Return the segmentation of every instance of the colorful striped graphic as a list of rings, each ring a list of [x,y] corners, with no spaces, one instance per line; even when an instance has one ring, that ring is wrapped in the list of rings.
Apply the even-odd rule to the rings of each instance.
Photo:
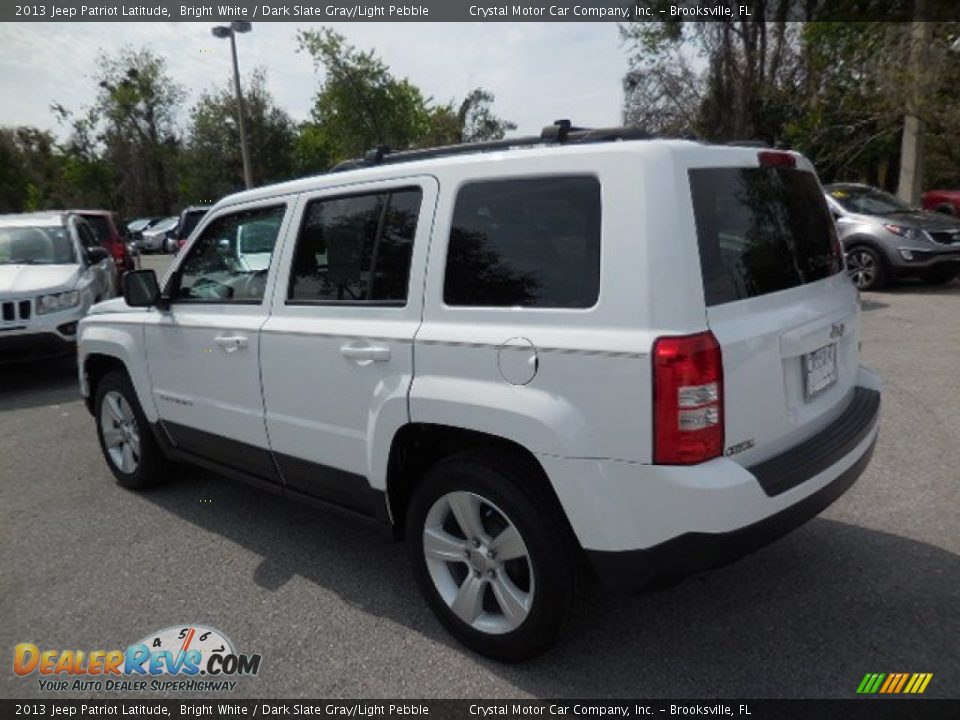
[[[864,677],[856,690],[857,694],[920,694],[924,693],[932,678],[933,673],[867,673]]]

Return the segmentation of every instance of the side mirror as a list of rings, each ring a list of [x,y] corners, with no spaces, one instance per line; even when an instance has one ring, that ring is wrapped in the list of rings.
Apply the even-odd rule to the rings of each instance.
[[[86,248],[86,253],[89,263],[94,265],[106,260],[110,259],[110,254],[105,248],[98,246],[94,246]]]
[[[123,278],[123,294],[125,302],[132,307],[150,307],[158,304],[161,294],[155,271],[151,269],[143,270],[128,271]]]

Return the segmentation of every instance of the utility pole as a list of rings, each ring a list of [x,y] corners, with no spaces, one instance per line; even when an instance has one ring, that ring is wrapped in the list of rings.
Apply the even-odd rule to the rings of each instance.
[[[924,129],[921,117],[925,104],[927,67],[931,37],[931,24],[923,20],[926,15],[926,0],[916,0],[914,20],[910,33],[910,65],[911,87],[905,115],[901,151],[900,173],[897,194],[901,199],[913,206],[920,205],[922,191],[924,156]]]

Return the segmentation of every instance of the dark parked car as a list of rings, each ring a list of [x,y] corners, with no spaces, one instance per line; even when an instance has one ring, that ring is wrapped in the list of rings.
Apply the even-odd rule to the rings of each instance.
[[[933,190],[923,194],[923,205],[924,209],[955,216],[960,216],[960,190]]]
[[[116,214],[107,210],[72,210],[65,211],[78,215],[87,221],[100,243],[109,253],[115,264],[119,280],[127,271],[139,269],[139,258],[130,252],[127,243],[126,233],[121,231],[122,224]]]
[[[181,213],[176,233],[177,249],[183,247],[192,232],[201,220],[208,212],[211,206],[205,205],[203,206],[190,206],[184,209]]]
[[[824,188],[846,256],[848,270],[857,287],[863,290],[877,290],[893,277],[918,277],[930,284],[944,284],[960,274],[960,220],[940,214],[916,209],[894,196],[877,188],[859,184],[832,184]]]

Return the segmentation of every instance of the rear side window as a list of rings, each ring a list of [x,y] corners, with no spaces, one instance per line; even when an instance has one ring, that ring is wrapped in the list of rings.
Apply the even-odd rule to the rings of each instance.
[[[412,250],[422,196],[420,188],[404,188],[388,192],[313,200],[307,205],[296,246],[288,300],[293,303],[368,303],[402,305],[406,303]]]
[[[96,215],[82,215],[92,229],[99,243],[104,246],[109,246],[111,235],[110,227],[108,221],[105,217]]]
[[[702,168],[689,171],[706,303],[711,306],[780,291],[820,280],[841,271],[842,265],[835,229],[819,186],[812,173],[790,168]]]
[[[600,184],[595,177],[575,176],[476,182],[464,185],[457,195],[450,238],[444,284],[444,302],[451,306],[562,308],[587,308],[596,304],[599,292],[601,215]]]
[[[184,239],[188,238],[201,219],[207,214],[208,210],[202,210],[198,211],[185,211],[180,221],[180,225],[178,230],[178,234],[180,238]]]

